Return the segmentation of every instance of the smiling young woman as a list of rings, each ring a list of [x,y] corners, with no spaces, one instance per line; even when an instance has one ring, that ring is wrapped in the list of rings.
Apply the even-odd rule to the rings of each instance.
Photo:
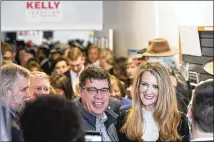
[[[133,141],[131,140],[138,141],[171,141],[189,141],[189,131],[187,118],[184,114],[179,112],[177,107],[175,91],[171,81],[170,76],[166,68],[158,62],[145,62],[140,65],[133,83],[132,108],[130,112],[126,121],[121,130],[122,134],[120,140],[127,141]]]

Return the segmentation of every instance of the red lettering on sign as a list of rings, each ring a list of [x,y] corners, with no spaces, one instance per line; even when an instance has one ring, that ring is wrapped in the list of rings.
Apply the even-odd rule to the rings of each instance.
[[[54,9],[53,5],[51,5],[51,2],[48,2],[48,5],[50,9]]]
[[[56,9],[58,9],[60,2],[54,2]]]
[[[27,9],[32,8],[33,8],[32,3],[33,2],[27,2]]]
[[[45,3],[43,2],[41,2],[42,7],[43,9],[47,9],[49,7],[45,7]]]
[[[35,2],[35,9],[40,9],[40,2]]]
[[[59,0],[58,2],[56,1],[52,2],[48,1],[36,1],[34,2],[27,2],[26,5],[27,9],[58,9],[60,4]]]

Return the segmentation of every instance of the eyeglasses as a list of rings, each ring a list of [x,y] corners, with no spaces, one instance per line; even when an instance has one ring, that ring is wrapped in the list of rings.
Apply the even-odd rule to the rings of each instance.
[[[46,92],[48,92],[50,89],[50,87],[44,86],[45,87],[39,86],[33,86],[35,87],[30,87],[32,88],[39,92],[43,90]]]
[[[108,95],[110,93],[110,89],[108,88],[96,89],[98,88],[92,87],[87,88],[83,86],[81,86],[83,89],[87,90],[90,95],[94,95],[98,94],[98,92],[99,90],[101,94],[104,95]]]

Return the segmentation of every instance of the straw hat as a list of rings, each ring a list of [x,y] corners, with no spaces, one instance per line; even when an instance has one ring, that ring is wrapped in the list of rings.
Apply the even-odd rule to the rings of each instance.
[[[144,54],[143,52],[143,56],[172,56],[177,54],[178,53],[178,49],[174,49],[170,47],[168,41],[166,39],[162,38],[159,38],[151,40],[149,42],[149,47],[148,45],[147,50]]]
[[[212,60],[208,60],[210,61],[205,62],[203,66],[204,71],[205,71],[209,74],[213,75],[213,63],[214,61]]]

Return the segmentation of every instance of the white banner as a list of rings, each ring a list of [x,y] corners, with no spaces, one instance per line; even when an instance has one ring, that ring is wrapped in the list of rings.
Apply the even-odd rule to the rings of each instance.
[[[43,31],[18,31],[17,34],[17,40],[24,40],[26,42],[30,40],[35,44],[40,45],[42,43],[43,37]]]
[[[179,31],[180,33],[180,38],[182,50],[182,54],[197,56],[202,56],[200,43],[199,34],[197,27],[180,27]]]
[[[54,22],[60,22],[62,21],[62,17],[61,2],[59,1],[25,1],[25,16],[26,22],[38,22],[36,23],[45,22],[49,23]]]

